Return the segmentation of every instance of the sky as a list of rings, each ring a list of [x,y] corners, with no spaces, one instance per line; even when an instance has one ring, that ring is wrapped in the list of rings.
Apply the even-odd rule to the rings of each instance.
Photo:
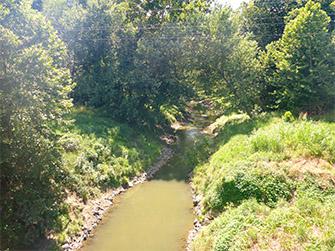
[[[245,0],[216,0],[217,2],[221,4],[228,3],[230,5],[235,9],[239,7],[239,5]]]

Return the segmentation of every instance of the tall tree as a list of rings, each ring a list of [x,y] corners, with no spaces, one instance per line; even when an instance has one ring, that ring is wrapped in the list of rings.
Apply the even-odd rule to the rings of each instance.
[[[190,1],[185,4],[178,1],[159,1],[154,3],[150,1],[144,1],[139,5],[133,6],[133,2],[122,2],[101,1],[89,4],[82,19],[77,21],[69,31],[72,39],[68,40],[65,33],[65,37],[74,56],[74,76],[78,84],[73,93],[75,102],[87,104],[91,106],[107,109],[111,115],[120,119],[135,122],[146,123],[145,120],[153,114],[159,111],[159,107],[165,102],[176,102],[186,91],[185,85],[177,79],[175,63],[176,65],[175,55],[181,55],[181,44],[172,40],[180,35],[180,26],[185,18],[202,9],[201,1]],[[158,73],[153,71],[153,69],[159,69]],[[172,42],[167,42],[170,37]]]
[[[282,38],[277,42],[270,44],[267,48],[267,67],[270,73],[268,91],[270,91],[275,99],[276,104],[275,108],[290,109],[296,111],[302,110],[316,112],[320,112],[334,105],[335,91],[334,81],[335,73],[335,49],[331,40],[331,35],[328,30],[330,19],[326,12],[321,9],[321,4],[309,1],[305,6],[299,9],[296,17],[287,24]]]
[[[232,11],[226,8],[214,11],[211,15],[205,17],[203,25],[208,27],[204,34],[209,34],[209,36],[203,36],[198,44],[199,52],[194,65],[194,75],[197,79],[197,84],[207,95],[217,97],[223,97],[230,108],[236,111],[242,111],[251,114],[254,109],[258,104],[260,88],[258,78],[260,69],[260,65],[257,59],[258,48],[256,43],[248,38],[240,35],[237,24],[232,17]]]
[[[303,0],[253,0],[248,3],[243,3],[242,7],[241,22],[241,28],[243,32],[249,32],[262,48],[265,48],[267,44],[277,40],[282,37],[286,23],[297,15],[295,10],[297,10],[305,5],[309,1]],[[321,4],[321,8],[330,16],[332,20],[329,24],[329,30],[331,31],[335,29],[335,10],[332,6],[333,0],[315,0]]]
[[[72,105],[67,96],[72,86],[66,61],[67,55],[64,45],[59,39],[48,21],[40,14],[31,9],[29,0],[16,3],[9,0],[5,0],[6,14],[0,17],[0,134],[1,202],[1,246],[15,248],[18,243],[33,243],[36,238],[43,236],[47,230],[56,224],[62,197],[62,186],[63,176],[62,165],[57,146],[57,138],[53,128],[63,122],[62,115]]]

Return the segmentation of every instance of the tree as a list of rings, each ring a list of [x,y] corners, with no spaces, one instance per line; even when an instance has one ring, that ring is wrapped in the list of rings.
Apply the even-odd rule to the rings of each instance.
[[[57,138],[54,128],[63,123],[63,114],[71,105],[71,101],[67,96],[72,86],[66,62],[67,55],[64,45],[59,39],[48,21],[40,14],[31,9],[29,1],[23,1],[18,4],[5,0],[6,14],[0,17],[0,143],[1,153],[0,157],[1,179],[1,244],[3,248],[9,247],[14,248],[21,243],[32,243],[38,238],[44,235],[46,231],[57,224],[57,218],[60,213],[64,189],[62,185],[64,180],[61,160],[57,145]]]
[[[204,33],[209,33],[209,36],[204,36],[199,45],[199,54],[193,66],[197,80],[197,84],[207,95],[217,97],[222,97],[232,110],[236,111],[242,111],[251,114],[258,105],[259,101],[260,86],[258,77],[261,69],[257,58],[258,48],[256,43],[248,38],[240,35],[238,31],[237,23],[232,19],[232,10],[225,8],[213,12],[210,16],[205,18],[204,23],[208,30]]]
[[[325,11],[321,10],[321,5],[310,0],[305,6],[299,9],[296,17],[287,24],[282,38],[277,42],[270,44],[267,48],[267,59],[268,79],[269,85],[267,89],[275,99],[275,108],[286,109],[297,111],[301,111],[320,112],[334,105],[335,91],[334,81],[335,71],[335,51],[331,39],[331,35],[328,31],[330,20]]]
[[[261,47],[264,48],[268,44],[273,41],[278,40],[281,36],[284,30],[285,24],[285,18],[291,10],[298,6],[297,1],[293,0],[253,0],[248,3],[249,4],[245,3],[242,5],[241,26],[243,32],[250,32]]]
[[[154,114],[158,115],[162,104],[171,103],[178,103],[180,98],[188,92],[185,84],[177,78],[176,69],[177,60],[173,57],[181,55],[182,44],[177,41],[168,42],[168,37],[179,37],[183,20],[187,17],[186,13],[192,13],[201,8],[196,6],[203,1],[190,1],[187,5],[174,1],[171,7],[166,0],[153,3],[144,1],[141,5],[132,6],[135,3],[100,1],[88,6],[82,19],[77,19],[73,26],[69,28],[67,34],[62,35],[67,42],[74,58],[73,75],[78,84],[73,93],[74,101],[78,103],[86,104],[93,107],[108,110],[110,114],[118,119],[138,123],[148,123],[148,119]],[[173,5],[177,3],[184,7],[176,9]],[[156,13],[164,13],[168,16],[161,16]],[[138,8],[142,8],[140,12],[134,11]],[[179,17],[175,16],[178,11]],[[67,37],[72,37],[71,41]],[[185,12],[181,11],[186,8]]]
[[[296,16],[296,11],[305,5],[309,1],[303,0],[253,0],[248,3],[244,3],[242,6],[241,23],[241,30],[246,33],[249,32],[262,48],[266,48],[266,45],[281,38],[287,22]],[[321,8],[332,18],[332,22],[328,25],[331,32],[335,27],[335,20],[334,9],[332,6],[332,0],[315,0],[321,4]]]

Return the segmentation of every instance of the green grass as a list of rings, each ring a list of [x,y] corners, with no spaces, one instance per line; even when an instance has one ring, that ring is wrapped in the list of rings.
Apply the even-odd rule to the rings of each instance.
[[[94,111],[82,108],[78,108],[71,115],[74,121],[62,135],[60,142],[63,147],[64,151],[63,155],[65,166],[69,174],[68,177],[70,186],[76,193],[85,198],[94,195],[96,191],[111,187],[115,187],[127,182],[132,177],[144,171],[156,159],[159,154],[161,145],[158,140],[151,136],[149,132],[144,129],[140,130],[132,129],[127,125],[118,123],[113,120]]]
[[[193,250],[213,250],[217,251],[230,250],[317,250],[333,250],[335,243],[334,233],[335,231],[335,218],[334,197],[321,200],[317,198],[304,196],[291,203],[281,200],[276,208],[271,208],[263,204],[258,203],[255,199],[245,201],[237,207],[230,207],[207,227],[203,230],[193,244]]]
[[[235,115],[218,119],[213,126],[218,134],[214,140],[213,148],[215,151],[209,160],[196,168],[193,180],[197,192],[202,195],[203,214],[208,213],[218,217],[207,227],[203,230],[194,243],[193,250],[249,250],[253,248],[257,250],[271,250],[275,249],[286,250],[330,250],[335,247],[334,207],[335,185],[335,123],[329,121],[295,120],[291,122],[286,122],[278,116],[270,114],[251,119],[245,116]]]
[[[126,183],[133,177],[146,170],[155,160],[159,156],[161,148],[161,142],[148,129],[142,128],[132,128],[125,124],[118,123],[107,116],[96,111],[83,107],[77,107],[70,115],[71,123],[60,131],[59,130],[60,138],[59,142],[62,149],[62,155],[64,166],[64,176],[68,191],[75,194],[77,198],[85,202],[89,199],[95,197],[107,189],[117,187]],[[59,217],[59,231],[58,238],[60,243],[65,240],[67,236],[76,232],[81,223],[80,212],[70,215],[65,212],[76,212],[79,208],[75,208],[71,205],[65,205],[64,214]]]

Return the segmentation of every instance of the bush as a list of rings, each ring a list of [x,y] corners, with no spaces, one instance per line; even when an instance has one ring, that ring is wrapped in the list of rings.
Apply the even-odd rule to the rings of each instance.
[[[59,143],[63,148],[66,152],[75,152],[79,150],[81,138],[80,135],[66,134],[60,138]]]
[[[293,122],[295,119],[293,115],[290,111],[286,111],[282,117],[283,121],[288,122]]]
[[[284,172],[269,169],[269,166],[264,163],[255,163],[246,161],[242,161],[230,165],[230,164],[223,166],[222,170],[213,177],[212,181],[205,192],[204,203],[205,208],[216,211],[222,211],[228,204],[238,204],[247,199],[252,198],[256,198],[258,202],[263,202],[270,206],[275,206],[275,203],[280,199],[284,199],[289,200],[292,196],[294,189],[293,181],[286,176]]]

